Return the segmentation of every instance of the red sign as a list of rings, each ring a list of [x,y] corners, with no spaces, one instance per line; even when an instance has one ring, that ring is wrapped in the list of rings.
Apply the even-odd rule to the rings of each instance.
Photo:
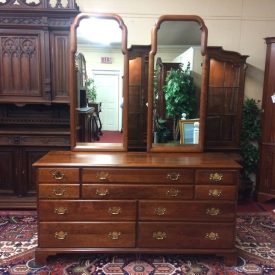
[[[112,58],[110,57],[101,57],[101,63],[110,64],[112,64]]]

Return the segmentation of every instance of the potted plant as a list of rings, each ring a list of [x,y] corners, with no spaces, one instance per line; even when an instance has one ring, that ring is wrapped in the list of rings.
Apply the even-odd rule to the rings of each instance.
[[[253,173],[254,177],[258,167],[259,157],[258,141],[261,133],[260,122],[261,110],[259,106],[259,102],[251,98],[246,98],[243,105],[242,118],[240,140],[240,152],[242,169],[241,172],[241,184],[239,192],[239,196],[240,200],[246,200],[251,198],[254,190],[253,181]]]
[[[179,140],[179,120],[182,116],[182,112],[186,114],[186,119],[193,118],[196,108],[197,104],[197,100],[195,91],[195,87],[191,73],[190,66],[189,62],[185,70],[182,65],[179,69],[172,69],[166,78],[166,84],[164,87],[166,106],[166,112],[167,116],[173,118],[173,137],[174,141]]]
[[[97,94],[96,93],[96,89],[94,81],[94,79],[90,78],[89,77],[86,81],[86,95],[88,102],[95,102]]]

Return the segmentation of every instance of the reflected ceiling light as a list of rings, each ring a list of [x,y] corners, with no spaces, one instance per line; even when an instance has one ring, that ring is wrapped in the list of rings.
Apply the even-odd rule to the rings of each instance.
[[[78,37],[82,37],[86,39],[87,39],[93,43],[97,43],[107,45],[117,42],[121,42],[121,29],[120,29],[117,21],[110,19],[88,18],[90,19],[83,20],[81,21],[78,30],[77,28],[77,33]]]

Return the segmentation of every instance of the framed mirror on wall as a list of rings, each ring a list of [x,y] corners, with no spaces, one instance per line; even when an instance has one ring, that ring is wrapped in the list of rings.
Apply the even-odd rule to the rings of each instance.
[[[199,16],[185,15],[163,15],[158,20],[152,30],[151,37],[152,44],[149,59],[148,104],[148,108],[147,151],[154,152],[199,152],[203,151],[203,146],[205,122],[206,94],[206,62],[207,30],[203,20]]]
[[[115,14],[85,14],[81,13],[76,17],[71,27],[70,89],[71,107],[70,120],[71,118],[71,146],[73,151],[127,151],[128,124],[127,120],[128,108],[128,62],[127,39],[127,29],[121,17]]]

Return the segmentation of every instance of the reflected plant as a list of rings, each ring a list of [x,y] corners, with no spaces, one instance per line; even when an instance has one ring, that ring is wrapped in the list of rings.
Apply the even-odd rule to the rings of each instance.
[[[96,99],[97,94],[95,85],[94,80],[95,79],[89,78],[88,78],[86,82],[86,94],[88,101],[90,101],[94,102]]]
[[[164,89],[166,104],[166,112],[167,116],[173,118],[173,137],[174,141],[178,140],[179,136],[179,120],[181,117],[182,113],[186,113],[186,119],[193,118],[196,110],[197,105],[197,101],[195,91],[195,87],[193,79],[190,68],[190,62],[184,70],[183,65],[178,69],[172,69],[166,78]]]

